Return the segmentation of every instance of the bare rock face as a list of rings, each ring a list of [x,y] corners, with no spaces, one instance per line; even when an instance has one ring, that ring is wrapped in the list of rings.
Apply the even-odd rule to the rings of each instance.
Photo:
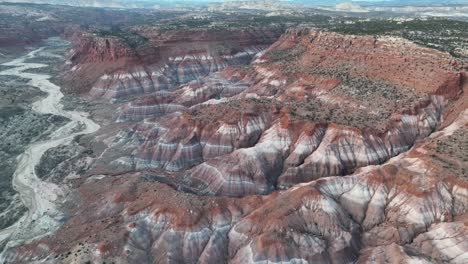
[[[12,264],[42,260],[57,263],[113,262],[118,263],[353,263],[464,263],[468,262],[466,219],[468,211],[468,185],[466,177],[466,137],[468,122],[466,73],[461,65],[446,54],[421,47],[400,39],[349,36],[326,32],[300,29],[288,31],[267,50],[251,52],[247,61],[233,62],[236,53],[231,57],[173,56],[161,60],[167,72],[161,72],[158,88],[153,75],[159,64],[137,63],[130,68],[119,69],[101,78],[89,93],[100,98],[126,99],[115,100],[116,124],[99,132],[95,140],[103,149],[91,165],[90,177],[73,179],[68,183],[77,189],[68,208],[70,217],[56,233],[4,252]],[[203,60],[218,63],[223,58],[222,67],[200,66]],[[212,35],[193,36],[193,41],[212,39]],[[165,77],[171,86],[163,87]]]
[[[240,196],[258,193],[267,193],[276,187],[287,188],[295,184],[333,175],[346,175],[358,168],[370,165],[379,164],[400,153],[409,149],[416,140],[428,136],[435,128],[441,113],[441,106],[436,103],[421,110],[421,115],[410,116],[412,115],[403,116],[400,122],[395,124],[395,128],[382,135],[378,135],[344,127],[333,125],[324,126],[317,128],[308,136],[311,131],[299,129],[300,125],[284,127],[279,123],[274,124],[264,132],[256,145],[252,147],[237,150],[231,154],[209,160],[189,171],[191,178],[203,182],[197,188],[203,187],[203,192],[210,194]],[[314,126],[306,123],[303,127]],[[294,134],[300,134],[296,138]]]
[[[331,175],[344,175],[358,168],[370,165],[379,164],[407,150],[419,139],[428,136],[436,127],[441,115],[443,102],[441,98],[434,97],[433,101],[429,102],[427,106],[419,110],[414,115],[410,114],[403,114],[398,122],[393,123],[390,129],[382,135],[378,135],[364,132],[331,127],[327,129],[319,144],[308,148],[313,149],[306,157],[301,164],[286,168],[279,180],[280,185],[285,186]]]
[[[132,59],[136,57],[136,52],[126,45],[120,40],[116,38],[107,37],[97,37],[86,34],[76,34],[70,37],[76,44],[74,48],[72,56],[70,57],[70,61],[74,63],[89,63],[114,62],[120,59]]]
[[[79,188],[79,195],[84,202],[79,210],[52,238],[48,237],[8,252],[12,263],[23,263],[33,259],[44,259],[48,257],[58,263],[69,263],[75,261],[142,263],[184,263],[193,261],[203,263],[243,263],[300,261],[308,263],[380,263],[385,260],[394,263],[410,263],[417,261],[424,263],[465,263],[468,256],[466,252],[466,223],[468,185],[465,180],[455,176],[438,166],[434,158],[425,154],[434,142],[440,142],[454,136],[453,132],[466,126],[468,120],[465,112],[456,122],[409,152],[400,155],[384,165],[370,166],[346,177],[329,177],[298,185],[283,192],[278,192],[265,196],[252,196],[237,198],[198,196],[177,191],[154,181],[155,177],[134,174],[84,181]]]
[[[465,250],[467,246],[468,232],[466,225],[466,216],[458,221],[450,223],[441,223],[432,225],[427,233],[424,233],[416,237],[410,247],[417,248],[422,253],[433,259],[437,259],[443,261],[455,263],[464,263],[468,260],[468,256]]]
[[[88,92],[93,98],[122,99],[137,95],[148,94],[160,91],[173,90],[180,85],[199,79],[233,65],[248,64],[255,54],[269,46],[284,31],[280,26],[261,29],[223,31],[211,30],[192,30],[171,32],[138,32],[145,37],[136,47],[128,46],[135,43],[123,43],[122,39],[106,36],[71,37],[77,45],[70,59],[73,65],[66,77],[72,89],[76,92]],[[79,84],[79,77],[83,78]],[[230,43],[228,47],[224,43]]]
[[[124,98],[132,95],[147,94],[162,90],[172,90],[179,85],[194,80],[202,78],[207,75],[221,70],[231,65],[247,64],[257,52],[261,51],[266,46],[254,46],[245,48],[245,49],[233,55],[216,57],[208,53],[191,54],[175,57],[169,57],[167,62],[163,64],[149,65],[145,67],[137,66],[129,70],[118,71],[110,75],[103,75],[95,84],[90,92],[91,96],[96,97],[102,97],[110,99],[115,98]]]
[[[351,174],[359,168],[382,163],[412,147],[417,141],[426,137],[436,129],[447,103],[460,93],[464,84],[462,66],[445,54],[399,39],[346,36],[327,32],[307,30],[290,30],[268,49],[259,53],[248,67],[230,67],[200,80],[181,85],[173,92],[166,91],[143,97],[125,104],[120,111],[119,122],[144,121],[130,129],[128,148],[134,148],[131,158],[122,158],[117,162],[133,169],[161,169],[177,173],[177,181],[197,193],[215,195],[241,196],[255,194],[267,194],[276,189],[286,189],[296,184],[325,177]],[[402,64],[406,65],[403,74],[396,75]],[[419,78],[431,83],[423,87]],[[144,142],[138,146],[134,145],[134,141]],[[389,71],[381,70],[385,66]]]
[[[402,246],[395,243],[388,245],[371,248],[364,250],[362,255],[359,259],[358,263],[378,263],[386,261],[392,263],[410,263],[416,261],[420,263],[432,263],[436,262],[457,263],[465,263],[468,259],[465,249],[466,249],[467,232],[465,224],[466,220],[454,221],[456,222],[434,224],[429,228],[428,232],[418,235],[411,244]]]
[[[218,112],[219,118],[216,123],[209,119],[195,118],[191,114],[177,112],[158,119],[145,119],[144,124],[138,124],[133,128],[132,137],[136,137],[143,141],[135,153],[134,165],[138,169],[145,168],[163,168],[170,171],[179,171],[201,163],[205,160],[231,153],[236,149],[245,148],[256,144],[262,133],[272,120],[274,115],[263,111],[261,107],[252,105],[252,109],[244,109],[237,113],[232,118]]]
[[[156,92],[150,96],[146,96],[132,101],[128,103],[120,110],[119,122],[132,121],[140,121],[146,118],[157,117],[176,112],[183,112],[189,110],[189,108],[201,105],[215,104],[227,98],[240,94],[248,88],[253,79],[245,70],[226,68],[228,69],[213,73],[206,77],[198,80],[191,81],[172,92],[164,90]]]
[[[138,123],[126,127],[123,138],[115,139],[121,143],[113,150],[126,149],[125,154],[111,161],[111,167],[125,167],[127,171],[156,169],[175,173],[171,180],[197,193],[210,195],[239,196],[270,193],[277,189],[287,189],[296,184],[325,177],[348,175],[362,167],[380,164],[410,149],[415,143],[431,134],[437,127],[447,103],[460,93],[464,84],[460,65],[446,54],[418,46],[402,39],[360,37],[310,30],[290,30],[267,50],[246,52],[242,56],[255,56],[250,65],[213,69],[214,73],[195,81],[183,80],[181,86],[154,90],[152,95],[142,96],[120,107],[118,121],[124,124]],[[118,82],[120,89],[94,89],[90,91],[117,92],[126,90],[122,77],[133,81],[136,75],[109,76],[101,77],[102,81]],[[200,57],[189,56],[169,59],[181,66],[191,60],[212,60],[204,55]],[[144,87],[153,87],[154,82],[137,82],[139,88],[128,93],[148,94]],[[434,81],[424,87],[420,79],[435,77]],[[146,75],[149,66],[144,67],[138,76]],[[380,70],[385,66],[382,61],[387,61],[389,71]],[[190,61],[190,70],[197,69]],[[233,54],[230,59],[240,59]],[[400,63],[408,64],[401,69]]]

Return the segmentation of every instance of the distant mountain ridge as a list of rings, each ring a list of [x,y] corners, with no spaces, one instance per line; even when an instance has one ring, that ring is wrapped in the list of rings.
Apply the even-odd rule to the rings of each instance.
[[[357,0],[319,0],[315,1],[301,0],[291,0],[290,3],[306,5],[307,6],[334,6],[341,3],[351,3],[356,4],[362,6],[422,6],[445,5],[464,4],[468,4],[468,1],[460,0],[446,0],[448,1],[433,0],[374,0],[363,1]]]
[[[65,5],[87,7],[100,7],[123,8],[136,8],[160,6],[180,5],[183,4],[196,5],[212,3],[246,2],[251,2],[258,5],[258,1],[252,1],[208,0],[180,0],[176,1],[166,0],[89,0],[0,0],[0,3],[6,2],[17,3],[53,4],[54,5]],[[367,1],[350,0],[346,1],[340,0],[319,0],[315,1],[303,0],[285,0],[281,1],[274,1],[278,4],[313,6],[334,6],[343,3],[352,3],[363,7],[378,6],[424,6],[443,5],[464,4],[468,4],[468,1],[462,0],[449,0],[445,1],[435,0],[391,0],[375,1],[371,0]]]
[[[27,3],[40,4],[63,5],[83,7],[97,7],[120,8],[139,8],[154,7],[187,4],[195,5],[207,2],[202,0],[189,1],[181,0],[172,1],[168,0],[135,0],[137,1],[129,0],[0,0],[0,3]]]

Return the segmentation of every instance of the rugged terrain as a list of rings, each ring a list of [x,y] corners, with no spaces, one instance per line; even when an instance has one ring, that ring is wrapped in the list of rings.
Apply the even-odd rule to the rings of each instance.
[[[70,61],[74,65],[70,73],[65,78],[65,83],[73,85],[72,91],[87,92],[91,86],[90,94],[95,98],[122,99],[137,95],[152,93],[161,90],[172,90],[184,83],[204,77],[231,65],[247,64],[255,54],[264,49],[278,38],[284,31],[284,27],[278,26],[250,29],[246,28],[221,30],[215,29],[192,29],[173,31],[149,30],[144,28],[130,34],[117,28],[91,33],[75,34],[69,37],[79,44],[74,48]]]
[[[171,172],[166,178],[175,184],[184,186],[197,193],[236,196],[251,194],[266,194],[278,188],[287,188],[292,185],[328,176],[346,175],[363,166],[380,164],[410,148],[418,140],[428,136],[437,128],[443,112],[449,101],[459,96],[466,79],[462,63],[443,53],[418,46],[403,39],[347,36],[319,30],[295,29],[287,32],[268,49],[256,55],[251,64],[231,66],[219,72],[186,84],[178,88],[156,87],[154,94],[146,95],[139,82],[118,82],[116,89],[135,88],[140,96],[128,102],[123,102],[119,110],[118,120],[123,127],[109,150],[101,156],[107,165],[97,165],[95,170],[100,173],[121,170],[127,172],[136,170],[159,169]],[[117,79],[105,74],[106,83]],[[94,87],[88,94],[96,97]],[[119,150],[123,150],[124,156],[118,157]],[[156,75],[149,71],[146,76]],[[97,85],[103,83],[101,77]]]
[[[30,104],[43,95],[40,91],[31,87],[23,80],[4,76],[0,76],[2,84],[1,90],[2,98],[0,102],[1,108],[1,117],[0,122],[2,126],[0,133],[2,140],[0,147],[0,153],[1,161],[0,165],[2,178],[0,182],[1,193],[0,202],[0,207],[2,212],[0,216],[0,228],[4,228],[9,226],[15,222],[25,211],[21,208],[17,197],[11,187],[11,182],[14,171],[17,164],[15,158],[23,152],[26,146],[45,137],[58,127],[64,124],[65,120],[59,117],[51,115],[40,115],[32,111]]]
[[[1,95],[0,104],[1,115],[0,120],[1,127],[0,131],[0,135],[2,139],[0,146],[1,164],[0,162],[1,174],[0,186],[1,190],[0,206],[2,213],[0,217],[0,226],[2,229],[8,227],[20,218],[24,211],[18,197],[12,188],[11,183],[14,172],[17,165],[17,157],[24,152],[28,145],[43,140],[49,136],[52,132],[66,123],[68,119],[52,114],[41,114],[33,111],[33,103],[46,95],[30,83],[28,79],[0,74],[0,91]],[[49,52],[43,52],[41,55],[42,60],[48,59],[56,63],[63,61],[52,52],[62,52],[66,47],[59,45],[50,48]],[[10,67],[1,65],[3,70],[9,69]]]
[[[55,205],[61,216],[52,229],[40,234],[43,220],[24,225],[34,231],[34,238],[27,231],[15,233],[16,244],[6,244],[0,258],[7,263],[226,263],[468,263],[468,231],[466,227],[468,207],[467,157],[468,103],[468,63],[464,55],[466,35],[462,28],[463,22],[442,20],[452,32],[434,48],[431,38],[422,37],[427,29],[434,34],[445,34],[443,29],[432,27],[434,20],[406,22],[361,21],[367,26],[359,32],[356,25],[321,16],[285,19],[242,13],[230,18],[216,12],[200,19],[183,12],[150,23],[152,15],[142,12],[146,16],[137,22],[126,21],[116,25],[66,26],[61,36],[71,42],[63,63],[41,57],[33,59],[49,63],[51,67],[28,70],[54,75],[52,79],[66,92],[64,112],[77,110],[90,113],[90,118],[100,125],[99,131],[89,134],[86,124],[78,122],[70,132],[76,136],[43,152],[34,169],[39,182],[67,191]],[[29,87],[20,94],[29,100],[1,104],[15,117],[18,105],[27,112],[34,89]],[[31,122],[43,122],[32,113],[21,115]],[[26,84],[21,79],[7,79],[3,83]],[[13,154],[4,158],[12,169]]]

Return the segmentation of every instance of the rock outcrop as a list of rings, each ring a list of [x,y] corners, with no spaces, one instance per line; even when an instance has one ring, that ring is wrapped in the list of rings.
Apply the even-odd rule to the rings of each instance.
[[[206,29],[194,29],[164,32],[143,30],[139,35],[141,39],[136,43],[131,42],[126,38],[114,32],[118,37],[106,35],[102,36],[90,35],[74,35],[72,38],[76,44],[74,51],[70,58],[73,66],[67,76],[67,83],[76,92],[88,92],[93,98],[122,99],[137,95],[150,94],[155,92],[175,89],[180,85],[202,78],[230,66],[248,64],[255,54],[266,48],[277,39],[284,30],[281,26],[265,27],[267,28],[222,30]],[[87,87],[92,87],[90,91]]]
[[[329,177],[298,185],[283,192],[276,192],[270,195],[235,198],[199,196],[177,191],[159,183],[158,176],[136,174],[92,179],[82,182],[79,192],[84,202],[79,210],[52,238],[47,237],[7,253],[13,263],[23,263],[35,259],[48,259],[57,263],[111,261],[130,263],[175,262],[228,263],[284,262],[299,261],[310,263],[379,263],[385,260],[401,263],[416,261],[424,263],[465,263],[468,259],[466,251],[466,223],[468,185],[465,180],[458,178],[435,163],[432,157],[424,154],[433,142],[438,142],[453,136],[452,132],[467,126],[467,112],[461,114],[454,124],[407,153],[400,155],[384,165],[370,166],[346,177]]]
[[[286,189],[296,184],[325,177],[347,175],[362,167],[380,164],[410,149],[415,143],[431,134],[438,127],[445,107],[461,93],[465,82],[462,65],[444,53],[421,47],[402,39],[349,36],[326,32],[302,29],[290,30],[268,49],[257,54],[250,66],[232,67],[169,90],[160,91],[125,104],[120,110],[119,121],[124,124],[140,122],[127,130],[125,149],[134,149],[131,156],[118,158],[113,164],[124,165],[130,170],[157,169],[176,173],[175,181],[197,193],[215,195],[241,196],[256,194],[267,194],[277,189]],[[405,65],[402,75],[396,74]]]
[[[236,49],[213,52],[224,34],[160,33],[159,38],[148,38],[151,44],[159,43],[158,48],[150,49],[145,45],[130,49],[116,38],[111,42],[95,37],[75,49],[68,78],[78,78],[88,72],[93,74],[85,80],[92,84],[91,91],[80,90],[95,99],[113,101],[112,113],[104,113],[108,123],[91,139],[80,139],[75,143],[87,146],[53,150],[71,156],[68,152],[87,151],[82,155],[50,161],[56,169],[51,174],[57,176],[80,169],[72,163],[86,168],[86,175],[66,178],[71,192],[63,207],[68,217],[57,232],[6,250],[3,256],[11,263],[49,262],[54,263],[282,263],[380,263],[386,261],[396,263],[466,263],[468,198],[466,155],[468,119],[466,91],[466,68],[447,54],[418,46],[400,39],[350,36],[314,30],[290,30],[269,48],[256,41],[252,33],[238,32]]]
[[[259,141],[255,146],[238,150],[229,155],[209,160],[191,170],[187,175],[193,180],[201,181],[197,188],[208,194],[240,196],[259,193],[264,194],[278,187],[287,188],[297,183],[306,182],[323,177],[349,174],[358,168],[370,165],[380,164],[394,156],[409,149],[417,139],[421,139],[429,135],[436,127],[441,114],[441,105],[435,102],[427,107],[421,110],[420,114],[402,116],[401,121],[395,124],[393,129],[380,136],[349,128],[333,125],[315,127],[311,132],[308,128],[314,124],[303,124],[304,130],[296,128],[302,126],[297,124],[285,127],[278,123],[273,125],[263,133]],[[294,139],[294,134],[299,134],[298,138]]]

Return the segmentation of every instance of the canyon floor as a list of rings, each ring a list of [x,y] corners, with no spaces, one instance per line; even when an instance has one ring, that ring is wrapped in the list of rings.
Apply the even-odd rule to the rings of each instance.
[[[6,11],[0,11],[0,51],[4,55],[0,67],[0,263],[468,263],[468,98],[467,22],[437,18],[362,18],[305,10],[272,16],[269,12],[237,10],[235,15],[221,11],[159,11],[104,9],[35,5],[0,4]],[[6,22],[12,17],[25,23]]]

